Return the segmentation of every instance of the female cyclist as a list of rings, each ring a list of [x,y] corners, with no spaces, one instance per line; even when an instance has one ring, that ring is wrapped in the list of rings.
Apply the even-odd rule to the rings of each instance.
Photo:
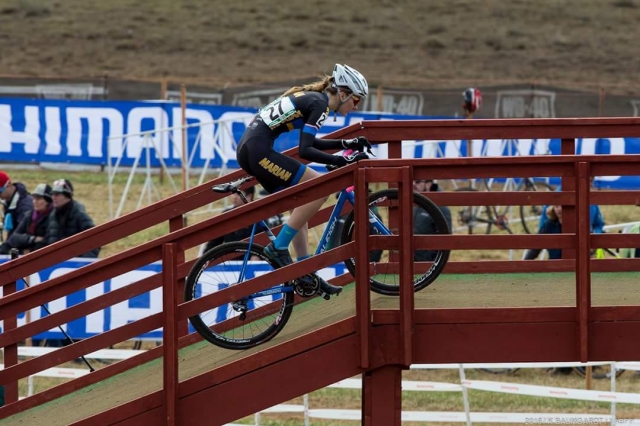
[[[300,158],[313,162],[340,167],[367,157],[361,150],[372,147],[365,137],[346,140],[317,139],[316,135],[331,111],[344,115],[356,109],[361,100],[369,94],[367,80],[356,70],[346,65],[336,64],[332,74],[317,82],[291,88],[280,97],[262,109],[253,119],[240,141],[237,151],[237,160],[242,169],[257,179],[267,192],[272,193],[321,175],[297,160],[277,152],[273,148],[275,139],[283,133],[300,128],[299,153]],[[294,209],[292,213],[275,240],[266,247],[266,253],[282,266],[293,263],[288,248],[292,240],[298,261],[309,256],[307,222],[321,207],[328,196]],[[328,295],[338,294],[342,288],[328,283],[316,275],[322,291]],[[332,149],[352,149],[355,153],[347,157],[332,155],[321,151]]]

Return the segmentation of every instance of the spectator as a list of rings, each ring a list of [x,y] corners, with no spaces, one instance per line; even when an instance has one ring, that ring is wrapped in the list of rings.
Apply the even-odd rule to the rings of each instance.
[[[58,179],[53,184],[52,190],[53,210],[50,217],[45,240],[46,245],[51,244],[63,239],[84,231],[93,227],[94,223],[90,216],[86,212],[83,205],[73,199],[73,185],[68,179]],[[101,247],[98,247],[77,257],[84,257],[93,258],[97,257]]]
[[[4,229],[7,233],[6,238],[9,239],[12,235],[14,231],[18,226],[31,212],[33,208],[33,203],[32,198],[27,191],[25,185],[19,182],[13,183],[6,172],[0,170],[0,200],[3,204],[4,212]]]
[[[602,214],[598,205],[590,205],[590,221],[591,233],[595,233],[598,234],[603,233],[603,228],[605,224]],[[549,206],[545,205],[542,209],[543,214],[541,214],[539,221],[539,230],[543,228],[544,225],[547,220],[547,215],[543,213],[546,212]],[[590,185],[593,189],[595,177],[592,176],[590,179]],[[561,191],[561,185],[559,185],[555,191]]]
[[[0,246],[0,254],[9,254],[12,248],[18,248],[22,254],[25,250],[32,251],[45,246],[45,240],[49,217],[53,209],[52,200],[51,186],[43,183],[38,185],[31,195],[33,199],[33,209],[31,214],[21,221],[9,239]]]
[[[428,213],[422,209],[415,207],[413,213],[413,230],[415,235],[422,235],[435,234],[437,230],[434,221]],[[424,193],[441,191],[436,181],[432,179],[426,180],[418,180],[414,181],[413,186],[414,192]],[[435,259],[437,252],[428,250],[416,250],[414,256],[414,261],[430,261]],[[438,206],[445,218],[450,231],[452,228],[452,219],[450,209],[445,206]]]
[[[545,220],[541,220],[541,226],[539,227],[538,234],[545,234],[562,233],[562,206],[557,205],[553,206],[545,206]],[[590,233],[603,233],[604,221],[599,206],[595,205],[590,205]],[[527,249],[524,254],[524,260],[532,260],[536,259],[542,250],[540,249]],[[548,249],[549,259],[562,259],[562,249]]]
[[[251,233],[253,225],[234,231],[210,241],[206,243],[203,252],[207,251],[224,243],[230,242],[241,241],[249,237]],[[244,204],[240,196],[236,194],[231,195],[232,206],[225,209],[223,213],[227,212]],[[281,215],[278,215],[266,220],[266,221],[271,228],[282,224],[282,219]],[[253,186],[244,191],[247,201],[250,202],[254,200],[256,188]],[[260,232],[259,228],[256,232]]]
[[[544,216],[546,220],[541,220],[541,226],[539,227],[538,234],[545,234],[562,233],[562,206],[558,205],[554,206],[546,206],[542,216]],[[540,249],[527,249],[524,254],[524,260],[533,260],[537,258],[542,250]],[[548,249],[549,259],[562,259],[562,249]]]

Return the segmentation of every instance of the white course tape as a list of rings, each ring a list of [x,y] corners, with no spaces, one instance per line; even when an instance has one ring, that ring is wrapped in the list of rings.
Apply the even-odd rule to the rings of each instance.
[[[499,369],[534,368],[553,368],[576,367],[609,365],[613,362],[589,362],[585,363],[573,362],[552,362],[548,363],[468,363],[462,364],[462,368],[467,369]],[[410,369],[458,369],[461,364],[449,364],[414,364],[410,366]]]
[[[470,417],[473,422],[492,423],[542,423],[546,420],[552,420],[558,423],[579,424],[592,424],[598,422],[611,422],[611,416],[604,414],[599,415],[593,414],[581,414],[573,413],[569,414],[551,413],[491,413],[481,412],[475,413],[471,412]],[[429,412],[403,411],[400,419],[404,422],[466,422],[467,418],[465,412]],[[361,410],[310,409],[308,417],[335,420],[346,420],[361,421]],[[628,421],[623,424],[633,424]]]
[[[108,349],[102,349],[85,355],[85,358],[92,359],[127,359],[133,356],[146,352],[145,350]],[[58,348],[43,347],[35,346],[30,347],[28,346],[18,347],[18,356],[41,356],[58,350]]]
[[[640,371],[640,362],[619,362],[615,363],[616,370],[629,370]]]
[[[50,368],[45,370],[38,372],[31,376],[43,377],[60,378],[65,378],[72,379],[81,377],[90,373],[88,369],[59,368]],[[0,363],[0,369],[4,369],[4,365]]]
[[[277,405],[264,410],[260,413],[304,413],[305,409],[304,405],[282,404]]]
[[[481,390],[504,393],[557,398],[583,400],[605,402],[640,404],[640,394],[590,390],[584,390],[567,388],[551,387],[547,387],[514,383],[497,382],[476,380],[467,380],[462,382],[462,385],[469,389]]]
[[[439,391],[443,392],[452,391],[462,391],[462,386],[458,384],[423,381],[402,381],[402,390],[409,391]],[[354,389],[361,389],[362,385],[362,381],[359,379],[347,379],[335,383],[327,387],[333,388]]]

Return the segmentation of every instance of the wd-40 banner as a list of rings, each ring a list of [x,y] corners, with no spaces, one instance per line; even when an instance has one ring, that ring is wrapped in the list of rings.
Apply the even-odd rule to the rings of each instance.
[[[0,160],[35,164],[45,162],[66,164],[106,165],[153,167],[180,167],[184,157],[189,167],[238,168],[234,152],[245,128],[258,110],[254,108],[196,104],[188,104],[185,113],[186,129],[182,130],[183,116],[179,104],[165,101],[139,102],[30,100],[8,98],[0,100]],[[518,140],[472,140],[473,156],[547,155],[560,153],[560,139],[522,139]],[[403,141],[403,158],[429,158],[466,156],[466,141]],[[640,138],[585,138],[576,140],[576,154],[640,154]],[[442,119],[447,117],[410,116],[380,113],[352,113],[344,117],[332,113],[321,128],[320,137],[363,120],[391,120]],[[607,176],[596,179],[604,187],[625,189],[640,187],[640,180],[635,177]],[[276,141],[275,148],[281,151],[298,145],[299,131],[284,134]],[[378,145],[375,152],[378,158],[387,158],[387,145]],[[186,156],[181,154],[186,146]]]
[[[158,288],[101,310],[61,326],[73,339],[83,339],[102,333],[162,311],[162,288]],[[21,313],[18,317],[18,326],[24,325],[28,321],[34,321],[48,315],[47,311],[54,313],[102,295],[161,272],[163,267],[160,262],[155,262],[79,291],[30,310],[29,314]],[[29,286],[36,286],[44,281],[62,276],[94,261],[93,259],[75,258],[38,272],[29,277]],[[345,265],[341,263],[320,270],[319,274],[327,280],[347,272]],[[249,271],[245,271],[247,279],[272,270],[268,264],[257,262],[250,262]],[[33,337],[36,339],[62,339],[66,338],[57,326]],[[162,330],[160,329],[137,337],[140,339],[162,340]],[[229,310],[226,305],[221,309],[215,309],[217,322],[226,321]],[[18,291],[25,288],[25,282],[21,278],[17,282]],[[9,256],[0,256],[0,264],[9,260]],[[275,299],[281,297],[281,293],[264,297]]]

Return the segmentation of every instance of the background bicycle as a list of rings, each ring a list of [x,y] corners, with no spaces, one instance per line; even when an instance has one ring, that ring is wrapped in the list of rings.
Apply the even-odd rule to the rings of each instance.
[[[460,207],[455,215],[459,226],[467,228],[469,235],[478,229],[488,234],[494,229],[506,231],[511,234],[513,233],[513,223],[510,223],[510,216],[513,216],[513,207],[517,207],[518,219],[525,233],[536,233],[539,219],[542,212],[542,206],[536,205],[526,206],[474,206]],[[455,190],[470,192],[499,190],[508,191],[516,191],[547,192],[554,191],[554,187],[544,181],[527,177],[519,179],[505,179],[503,184],[497,184],[495,179],[479,179],[477,187],[471,186],[459,188]]]
[[[597,379],[610,379],[612,373],[610,365],[598,365],[596,366],[592,366],[592,378]],[[574,367],[559,368],[553,369],[548,369],[548,371],[554,371],[563,374],[570,374],[572,371],[583,377],[586,377],[587,371],[587,367],[581,366],[576,366]],[[480,371],[486,372],[492,374],[514,374],[521,369],[518,368],[479,368]],[[616,378],[623,374],[625,370],[615,370]]]
[[[318,283],[307,276],[253,291],[248,295],[236,286],[273,271],[280,266],[264,253],[264,247],[254,242],[257,228],[264,230],[270,239],[276,239],[266,222],[261,221],[255,225],[247,242],[236,242],[226,243],[207,252],[195,263],[187,278],[185,289],[185,301],[199,299],[214,293],[226,291],[228,295],[225,301],[190,318],[191,325],[209,342],[228,349],[246,349],[268,341],[280,332],[290,317],[293,308],[294,294],[304,297],[311,297],[318,294]],[[369,210],[370,232],[382,235],[397,235],[399,198],[397,189],[386,189],[369,195]],[[370,285],[374,292],[387,295],[399,295],[399,258],[397,249],[372,251]],[[417,292],[433,282],[443,270],[449,256],[449,251],[431,250],[427,259],[415,263],[414,288]],[[340,193],[315,254],[323,253],[335,230],[335,226],[346,204],[355,205],[354,188],[347,188]],[[448,234],[449,230],[445,219],[437,206],[423,195],[413,193],[413,209],[422,209],[433,218],[438,234]],[[342,230],[341,245],[354,240],[354,209],[347,214]],[[245,178],[228,184],[216,186],[213,190],[223,193],[236,193],[246,200],[239,188],[251,178]],[[355,259],[350,258],[343,261],[350,274],[355,275]],[[413,257],[421,255],[417,249]],[[254,290],[260,286],[254,281]]]

